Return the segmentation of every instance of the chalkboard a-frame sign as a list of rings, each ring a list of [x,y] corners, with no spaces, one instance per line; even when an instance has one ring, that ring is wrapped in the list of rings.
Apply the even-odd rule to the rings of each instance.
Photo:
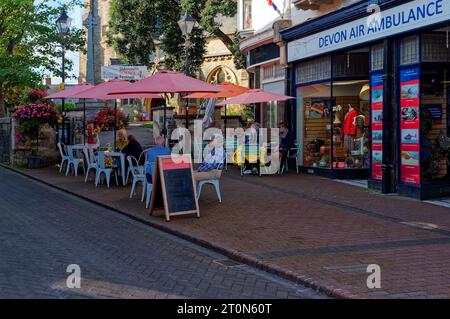
[[[161,156],[156,159],[153,180],[153,187],[150,206],[150,215],[155,209],[164,208],[165,212],[166,221],[170,221],[171,216],[195,214],[199,219],[200,215],[196,192],[196,184],[193,175],[193,168],[190,156],[182,156],[174,158],[171,156]]]

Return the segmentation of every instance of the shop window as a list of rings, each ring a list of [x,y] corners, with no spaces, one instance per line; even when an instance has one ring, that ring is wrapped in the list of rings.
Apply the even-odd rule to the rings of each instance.
[[[285,72],[283,68],[282,68],[280,64],[275,64],[274,67],[274,74],[275,78],[284,78],[285,74]]]
[[[400,41],[400,64],[403,65],[407,65],[419,63],[419,37],[417,36],[411,36]]]
[[[371,47],[371,71],[376,71],[383,70],[384,66],[384,48],[383,44],[378,44],[380,45],[375,45]]]
[[[369,73],[369,52],[363,52],[361,53],[349,53],[341,54],[333,56],[333,77],[337,78],[350,77],[366,77]]]
[[[370,168],[370,131],[369,127],[370,121],[370,111],[369,107],[370,93],[370,88],[369,81],[361,80],[356,81],[333,81],[333,104],[332,109],[333,123],[332,136],[333,146],[332,148],[333,168],[339,169],[350,168],[357,169]]]
[[[299,87],[297,90],[297,97],[300,108],[302,110],[304,119],[303,128],[303,165],[309,167],[331,168],[331,114],[330,110],[332,105],[331,96],[331,83],[326,83],[314,84],[309,86]]]
[[[280,47],[276,44],[274,43],[270,43],[256,48],[252,50],[250,50],[249,55],[249,65],[253,65],[262,63],[279,58],[280,56]]]
[[[263,80],[270,80],[284,78],[284,70],[279,63],[264,67],[263,68]]]
[[[422,176],[424,181],[429,181],[439,179],[443,179],[450,180],[449,170],[450,156],[450,145],[448,113],[448,109],[450,93],[450,68],[448,64],[438,63],[427,63],[422,66],[421,87],[422,92],[421,99],[421,135],[420,139],[421,167]]]
[[[265,80],[274,78],[274,70],[273,65],[271,65],[269,66],[263,67],[263,79]]]
[[[285,115],[285,102],[272,102],[266,103],[263,107],[265,110],[264,119],[262,123],[263,127],[272,128],[277,128],[280,122],[284,121]],[[285,87],[283,81],[279,81],[275,82],[268,83],[263,85],[263,89],[268,92],[271,92],[277,94],[284,94]]]
[[[428,34],[422,35],[422,62],[450,62],[450,47],[447,32],[443,32],[439,33]]]
[[[316,82],[325,80],[329,80],[331,77],[331,57],[327,57],[319,59],[303,63],[298,66],[296,70],[296,80],[297,84],[303,84],[311,82]]]

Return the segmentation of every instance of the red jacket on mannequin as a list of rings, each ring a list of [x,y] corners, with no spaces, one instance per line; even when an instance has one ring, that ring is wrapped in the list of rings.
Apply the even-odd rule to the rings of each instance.
[[[355,118],[359,115],[359,112],[355,109],[351,107],[349,111],[345,116],[343,128],[343,134],[346,135],[354,136],[356,132]]]

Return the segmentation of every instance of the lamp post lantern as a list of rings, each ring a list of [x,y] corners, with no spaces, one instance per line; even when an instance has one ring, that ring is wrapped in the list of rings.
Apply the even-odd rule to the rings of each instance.
[[[56,24],[60,37],[60,42],[62,50],[62,84],[61,86],[63,90],[65,87],[65,43],[66,37],[69,33],[72,20],[67,14],[64,8],[56,22]],[[66,144],[65,127],[65,100],[63,97],[61,106],[62,120],[62,127],[61,141]]]
[[[185,59],[184,72],[187,76],[189,72],[189,49],[191,45],[190,36],[194,28],[197,24],[197,21],[186,11],[185,13],[178,22],[181,31],[185,39]],[[186,128],[189,129],[189,116],[188,109],[189,111],[188,98],[185,102],[186,104]]]

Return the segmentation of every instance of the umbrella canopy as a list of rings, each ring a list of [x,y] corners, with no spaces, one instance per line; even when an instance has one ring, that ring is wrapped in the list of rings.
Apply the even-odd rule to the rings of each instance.
[[[108,95],[109,92],[120,90],[125,90],[132,85],[130,82],[122,80],[116,79],[115,79],[99,84],[87,90],[82,91],[72,95],[71,98],[80,98],[89,99],[108,100],[123,99],[134,98],[152,98],[159,99],[162,97],[160,95],[151,93],[135,94],[128,94]]]
[[[49,99],[60,99],[71,98],[73,97],[71,96],[95,87],[92,85],[87,83],[83,83],[57,92],[49,95],[44,98]]]
[[[280,95],[272,93],[266,92],[260,89],[252,89],[242,94],[219,103],[216,105],[237,104],[251,104],[267,102],[278,101],[285,101],[289,99],[293,99],[293,97]]]
[[[185,98],[189,99],[202,98],[228,98],[237,96],[246,92],[250,89],[242,86],[240,86],[229,82],[225,82],[218,85],[218,87],[219,87],[225,90],[226,91],[215,93],[194,93],[187,96]]]
[[[221,92],[225,90],[221,88],[182,74],[174,71],[162,70],[149,77],[146,78],[132,84],[125,89],[118,89],[109,93],[110,95],[123,94],[150,93],[178,93],[201,92]]]

